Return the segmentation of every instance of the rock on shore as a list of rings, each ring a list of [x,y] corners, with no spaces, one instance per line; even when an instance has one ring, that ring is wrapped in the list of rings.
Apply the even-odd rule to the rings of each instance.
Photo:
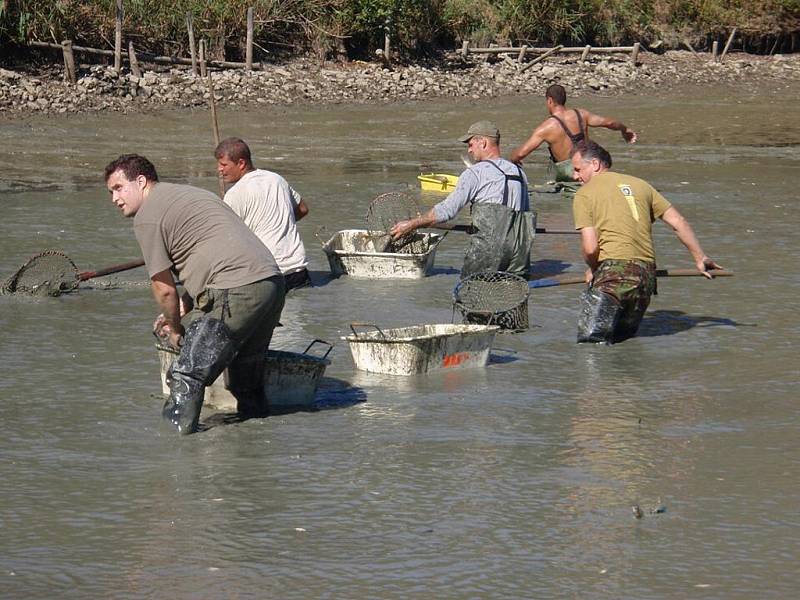
[[[529,94],[541,95],[550,83],[562,83],[572,95],[593,91],[607,94],[634,93],[686,83],[703,84],[740,83],[753,88],[764,82],[782,82],[800,79],[800,55],[759,56],[742,54],[729,55],[723,63],[712,62],[706,55],[698,57],[687,52],[673,51],[663,55],[643,54],[635,67],[627,54],[590,56],[586,62],[574,57],[553,57],[524,70],[511,56],[501,56],[492,62],[464,62],[459,59],[444,62],[436,66],[398,65],[388,69],[377,63],[358,62],[321,66],[304,58],[279,66],[266,65],[261,71],[226,70],[213,72],[215,98],[224,106],[250,106],[301,103],[377,103],[447,97],[474,98]],[[111,67],[95,65],[82,67],[76,86],[63,82],[61,68],[55,67],[35,73],[0,69],[0,113],[10,117],[33,113],[55,114],[99,111],[140,112],[160,108],[173,108],[206,105],[209,98],[207,83],[185,68],[162,71],[146,70],[140,79],[125,71],[119,73]]]

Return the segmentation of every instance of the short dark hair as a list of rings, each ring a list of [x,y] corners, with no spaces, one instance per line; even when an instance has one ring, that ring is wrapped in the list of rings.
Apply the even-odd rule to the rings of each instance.
[[[579,153],[583,161],[588,162],[596,158],[605,168],[610,168],[612,165],[612,158],[608,151],[597,143],[591,140],[583,140],[575,145],[571,152],[571,157]]]
[[[232,161],[237,162],[243,158],[249,167],[252,167],[252,161],[250,148],[241,138],[231,137],[220,142],[217,146],[214,153],[215,158],[219,159],[227,156]]]
[[[125,154],[120,156],[105,167],[105,171],[104,180],[107,182],[111,175],[118,170],[122,171],[128,181],[132,181],[142,174],[149,181],[158,182],[159,180],[155,167],[146,157],[136,154]]]
[[[547,89],[545,95],[546,98],[551,98],[556,104],[561,105],[565,105],[567,100],[567,96],[566,91],[564,87],[558,84],[551,84]]]

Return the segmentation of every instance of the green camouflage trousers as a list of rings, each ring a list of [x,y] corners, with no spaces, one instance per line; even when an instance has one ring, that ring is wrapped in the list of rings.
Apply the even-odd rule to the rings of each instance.
[[[635,334],[650,302],[651,296],[657,292],[655,264],[637,260],[623,260],[607,259],[602,262],[594,273],[592,284],[593,288],[611,296],[620,304],[620,313],[619,320],[615,329],[615,338],[622,339],[629,337]]]

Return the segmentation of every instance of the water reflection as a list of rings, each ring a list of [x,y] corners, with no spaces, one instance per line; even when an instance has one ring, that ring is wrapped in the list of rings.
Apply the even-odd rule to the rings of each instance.
[[[636,337],[653,337],[677,334],[699,326],[703,328],[724,326],[735,327],[758,327],[754,324],[740,323],[732,319],[719,317],[693,315],[677,310],[663,310],[647,311],[643,319]]]

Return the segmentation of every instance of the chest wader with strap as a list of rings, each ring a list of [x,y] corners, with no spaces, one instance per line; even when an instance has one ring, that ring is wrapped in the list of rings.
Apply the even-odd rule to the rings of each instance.
[[[571,158],[566,159],[562,161],[557,161],[553,153],[551,148],[549,148],[551,162],[548,166],[548,174],[556,183],[556,188],[561,190],[563,199],[571,201],[581,184],[573,179],[573,169]],[[574,149],[577,144],[586,139],[584,132],[583,120],[579,111],[575,108],[574,112],[576,116],[578,124],[578,133],[573,134],[567,127],[565,122],[560,118],[554,115],[550,117],[554,119],[558,122],[571,143],[571,149]]]
[[[166,376],[170,387],[170,394],[162,410],[162,417],[171,422],[181,434],[194,433],[197,429],[204,398],[205,387],[212,384],[236,355],[236,347],[229,328],[223,321],[212,317],[201,317],[192,322],[186,330],[179,356],[175,359]]]
[[[464,263],[461,273],[461,279],[481,271],[506,271],[527,278],[530,265],[530,249],[535,235],[536,215],[529,210],[527,186],[518,166],[519,175],[508,175],[495,164],[490,161],[483,161],[493,165],[505,178],[502,203],[493,203],[477,202],[472,204],[471,210],[473,233],[470,237],[470,244],[465,254]],[[518,182],[521,187],[522,210],[518,211],[508,207],[508,180]]]

